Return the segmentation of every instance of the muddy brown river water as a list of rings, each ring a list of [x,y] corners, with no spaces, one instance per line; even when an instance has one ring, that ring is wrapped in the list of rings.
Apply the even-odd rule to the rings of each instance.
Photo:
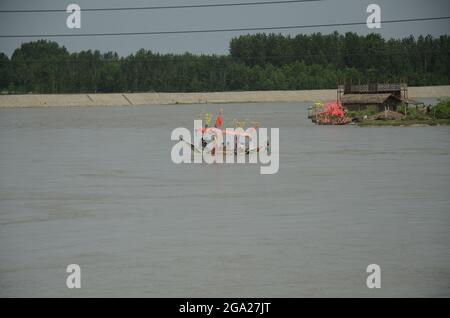
[[[372,128],[315,126],[306,119],[307,104],[265,104],[197,105],[125,107],[91,107],[0,109],[0,296],[52,296],[75,297],[79,296],[214,297],[388,296],[450,296],[450,127],[394,127]],[[280,169],[276,175],[260,175],[258,165],[174,164],[170,158],[172,129],[180,126],[192,129],[194,118],[202,111],[216,112],[222,106],[226,123],[235,118],[259,121],[263,127],[280,127]],[[66,265],[79,263],[82,272],[81,289],[71,290],[66,287]],[[381,289],[368,289],[366,285],[366,267],[373,263],[381,265]]]

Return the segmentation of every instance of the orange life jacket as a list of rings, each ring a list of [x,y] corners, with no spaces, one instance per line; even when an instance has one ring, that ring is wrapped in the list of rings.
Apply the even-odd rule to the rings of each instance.
[[[223,123],[222,116],[220,115],[218,116],[217,117],[215,123],[215,125],[217,128],[221,128]]]

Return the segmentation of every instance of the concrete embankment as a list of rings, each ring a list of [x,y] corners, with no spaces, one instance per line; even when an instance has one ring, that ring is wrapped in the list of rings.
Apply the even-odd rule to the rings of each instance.
[[[263,102],[305,102],[319,100],[326,101],[336,99],[337,94],[336,90],[302,90],[297,91],[260,91],[226,92],[190,93],[128,93],[122,94],[118,93],[112,94],[35,94],[13,95],[0,95],[0,107],[39,107],[62,106],[127,106],[150,105],[188,104],[223,103],[240,103]],[[450,97],[450,86],[430,86],[428,87],[409,87],[408,91],[409,99],[422,98]]]

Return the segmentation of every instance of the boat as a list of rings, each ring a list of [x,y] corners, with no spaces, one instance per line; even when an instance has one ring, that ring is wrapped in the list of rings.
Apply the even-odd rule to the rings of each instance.
[[[217,155],[221,154],[224,155],[228,155],[232,154],[234,155],[243,154],[248,155],[252,153],[259,153],[265,151],[270,151],[269,148],[270,144],[267,140],[261,147],[259,146],[235,147],[233,151],[233,149],[229,149],[224,145],[217,150],[217,147],[206,147],[211,143],[216,141],[212,140],[208,142],[203,141],[201,145],[197,146],[187,141],[180,137],[180,141],[184,142],[190,147],[193,152],[197,153],[201,153],[205,152],[213,155]]]
[[[324,104],[318,103],[314,103],[316,104],[308,109],[308,118],[314,123],[320,125],[346,125],[352,122],[351,118],[347,117],[345,108],[338,102],[329,102]]]

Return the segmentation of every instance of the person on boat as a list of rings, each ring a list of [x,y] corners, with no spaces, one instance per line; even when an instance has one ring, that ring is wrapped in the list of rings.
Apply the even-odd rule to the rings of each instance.
[[[219,111],[219,113],[217,117],[216,116],[215,126],[216,128],[221,129],[223,124],[223,120],[222,117],[223,113],[223,109],[222,107]]]
[[[207,146],[208,142],[206,139],[205,132],[206,132],[208,128],[208,124],[205,124],[205,126],[204,130],[202,130],[201,140],[202,148],[203,149]]]

